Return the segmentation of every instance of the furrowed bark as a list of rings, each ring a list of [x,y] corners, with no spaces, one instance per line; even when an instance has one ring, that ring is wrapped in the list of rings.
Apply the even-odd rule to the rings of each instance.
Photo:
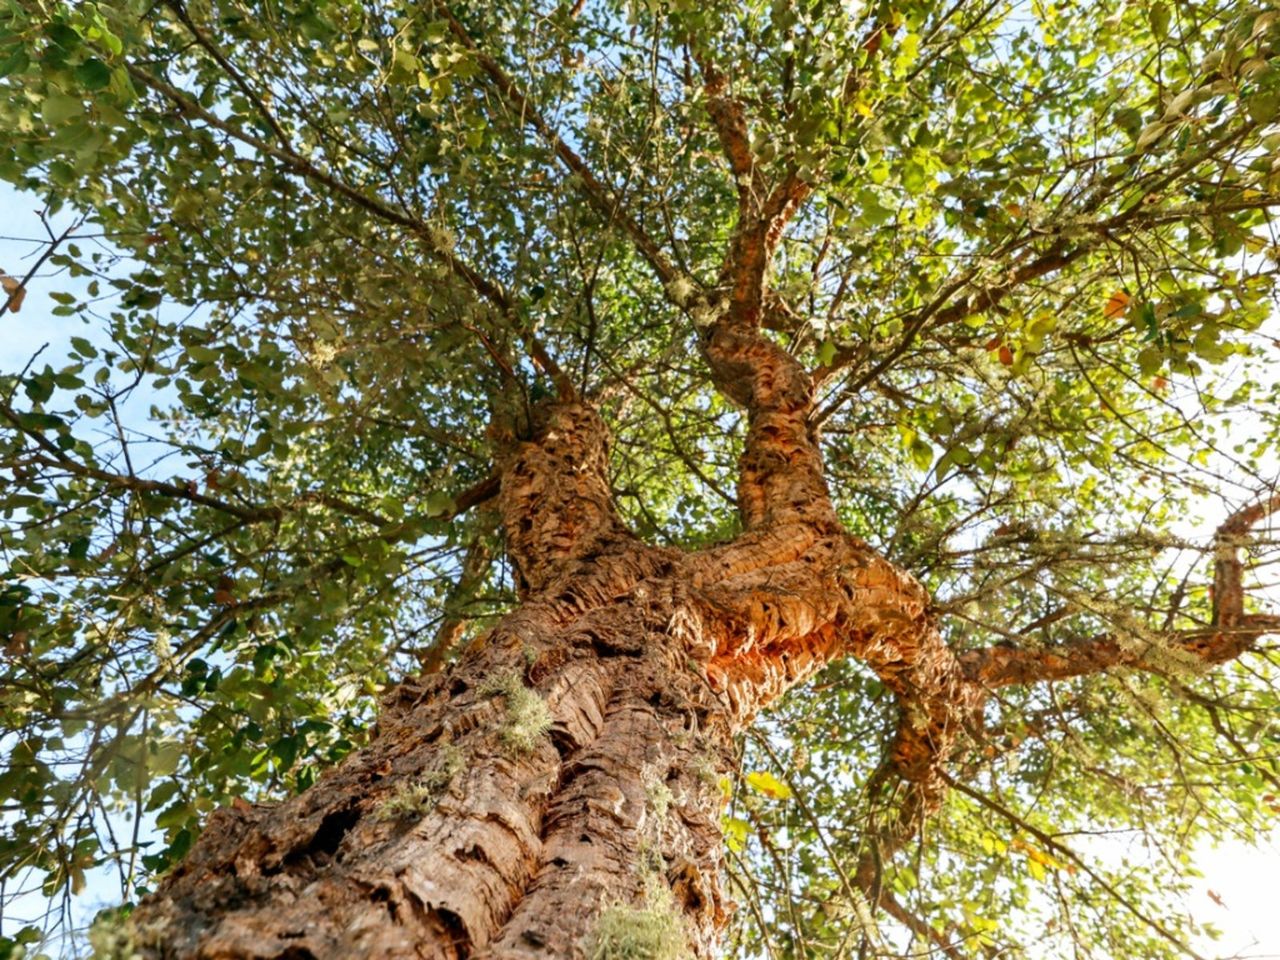
[[[597,413],[566,403],[544,410],[532,441],[513,442],[506,453],[499,509],[528,599],[469,649],[450,670],[401,685],[389,696],[373,740],[302,795],[272,809],[244,804],[215,813],[193,851],[134,913],[135,941],[145,956],[222,958],[433,957],[577,957],[590,952],[604,914],[662,910],[696,957],[710,956],[727,912],[720,885],[719,776],[731,769],[733,723],[697,664],[708,650],[692,616],[685,557],[638,543],[617,519],[604,477],[605,432]]]
[[[767,301],[767,266],[786,222],[808,189],[789,176],[769,197],[757,219],[740,221],[734,246],[757,247],[763,257],[736,261],[730,301],[704,334],[704,352],[716,387],[747,410],[747,432],[739,465],[739,508],[746,533],[736,542],[703,558],[722,580],[713,592],[716,602],[737,617],[736,643],[730,642],[712,666],[731,699],[742,689],[754,695],[738,696],[741,715],[768,701],[834,659],[852,656],[864,661],[898,698],[901,712],[890,759],[894,773],[911,784],[923,814],[935,810],[945,790],[938,774],[965,721],[980,702],[980,692],[968,683],[954,654],[943,641],[929,609],[929,595],[917,581],[845,531],[832,506],[813,420],[815,384],[798,361],[762,332],[762,312]]]
[[[787,224],[811,188],[791,169],[770,188],[751,154],[747,114],[714,64],[702,62],[711,113],[739,187],[739,217],[715,292],[677,293],[692,285],[539,114],[494,59],[484,54],[442,3],[434,5],[516,115],[545,141],[605,221],[619,223],[675,300],[702,319],[701,344],[714,384],[747,413],[737,493],[744,532],[733,543],[690,554],[651,547],[634,538],[617,513],[608,484],[608,430],[535,340],[525,341],[534,362],[556,382],[558,401],[522,411],[518,422],[493,424],[499,513],[522,604],[441,672],[429,672],[392,690],[372,739],[302,795],[274,807],[243,804],[215,813],[193,851],[132,914],[136,949],[145,956],[213,960],[323,960],[359,956],[398,958],[577,958],[622,952],[609,939],[654,929],[696,958],[711,958],[731,908],[721,889],[720,779],[735,762],[734,738],[769,704],[837,658],[857,657],[895,694],[900,710],[891,750],[869,787],[877,805],[852,882],[878,907],[882,868],[941,804],[963,729],[995,686],[1066,678],[1122,665],[1154,668],[1140,652],[1110,636],[1054,651],[994,648],[957,654],[943,641],[924,586],[842,527],[826,485],[814,411],[815,378],[764,332],[787,308],[769,288],[769,269]],[[1219,533],[1214,623],[1176,638],[1176,650],[1207,665],[1236,657],[1280,619],[1245,613],[1237,544],[1278,499],[1234,515]],[[479,293],[504,310],[505,295],[459,264],[450,264]],[[658,943],[627,946],[636,956],[655,955]],[[252,142],[280,160],[280,150]]]

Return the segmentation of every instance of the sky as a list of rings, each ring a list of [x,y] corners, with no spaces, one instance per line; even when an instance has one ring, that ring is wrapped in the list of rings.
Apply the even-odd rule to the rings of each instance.
[[[1202,942],[1196,946],[1206,957],[1280,960],[1280,817],[1277,817],[1277,831],[1271,842],[1254,849],[1237,842],[1196,850],[1194,861],[1205,877],[1195,884],[1185,906],[1200,921],[1209,922],[1224,932],[1220,940]],[[49,296],[50,291],[74,289],[74,281],[54,277],[48,268],[33,280],[21,312],[0,318],[0,371],[11,373],[22,368],[40,349],[45,348],[40,360],[57,367],[65,361],[70,336],[82,336],[99,343],[105,342],[105,333],[89,328],[77,317],[55,317],[50,312],[56,304]],[[0,185],[0,271],[23,277],[40,251],[47,236],[38,216],[39,200]],[[117,888],[113,872],[104,869],[91,876],[87,888],[77,899],[77,912],[82,923],[102,906],[110,905]],[[1089,851],[1104,860],[1134,855],[1118,840],[1096,840]],[[51,221],[55,231],[65,227],[70,219],[65,213]],[[20,904],[10,906],[10,917],[23,912]],[[33,899],[29,905],[33,912],[41,905]],[[145,410],[149,400],[139,406]]]

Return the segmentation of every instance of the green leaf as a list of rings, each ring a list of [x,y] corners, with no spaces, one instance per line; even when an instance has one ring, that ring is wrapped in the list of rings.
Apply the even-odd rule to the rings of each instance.
[[[1280,112],[1280,90],[1271,91],[1253,94],[1245,99],[1245,106],[1250,118],[1257,124],[1262,125],[1270,123]]]
[[[70,337],[70,343],[75,352],[86,359],[95,359],[98,355],[98,350],[87,339],[77,336]]]
[[[30,59],[25,47],[19,46],[12,54],[0,62],[0,78],[25,71],[30,64]]]
[[[1165,121],[1156,121],[1149,124],[1141,130],[1134,145],[1134,152],[1142,152],[1157,142],[1170,128],[1171,124]]]
[[[1159,40],[1167,39],[1171,16],[1171,8],[1167,3],[1161,2],[1152,3],[1149,9],[1149,21],[1154,36]]]
[[[75,68],[74,75],[79,85],[84,89],[90,91],[102,90],[110,84],[112,75],[109,67],[99,59],[90,58]]]
[[[910,445],[909,450],[912,461],[918,470],[927,470],[931,467],[934,457],[933,447],[926,441],[921,438],[916,438]]]
[[[83,102],[77,97],[73,97],[58,93],[53,93],[44,100],[41,110],[41,117],[48,126],[57,126],[81,115],[84,111]]]
[[[425,514],[430,517],[442,516],[452,511],[454,507],[453,498],[443,491],[431,491],[426,498],[425,507]]]

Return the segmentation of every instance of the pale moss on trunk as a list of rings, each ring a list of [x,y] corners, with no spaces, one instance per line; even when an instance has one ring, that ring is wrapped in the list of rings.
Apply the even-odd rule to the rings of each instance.
[[[590,960],[684,960],[689,957],[687,935],[681,915],[677,910],[670,890],[655,878],[650,878],[645,891],[645,906],[638,907],[616,904],[603,911],[598,920],[589,949]]]
[[[144,960],[143,948],[156,946],[162,943],[162,935],[155,930],[154,925],[139,925],[129,913],[127,907],[101,911],[89,927],[86,934],[90,960]]]
[[[506,713],[500,733],[501,740],[510,749],[517,753],[526,754],[531,752],[552,726],[552,717],[546,704],[538,694],[526,686],[519,674],[514,671],[505,671],[488,679],[480,689],[481,694],[503,696],[506,703]]]
[[[436,805],[446,789],[463,766],[464,760],[462,751],[454,745],[447,745],[442,750],[436,765],[412,782],[403,786],[389,797],[372,815],[374,820],[385,822],[408,819],[418,819],[430,812]]]
[[[657,782],[651,782],[647,789],[648,808],[660,822],[666,818],[675,799],[673,792],[665,783]]]

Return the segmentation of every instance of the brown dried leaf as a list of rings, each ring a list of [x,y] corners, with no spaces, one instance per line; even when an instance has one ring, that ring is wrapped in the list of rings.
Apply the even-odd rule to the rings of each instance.
[[[18,313],[25,299],[26,289],[21,282],[14,278],[5,274],[0,274],[0,285],[8,296],[7,307],[12,313]]]

